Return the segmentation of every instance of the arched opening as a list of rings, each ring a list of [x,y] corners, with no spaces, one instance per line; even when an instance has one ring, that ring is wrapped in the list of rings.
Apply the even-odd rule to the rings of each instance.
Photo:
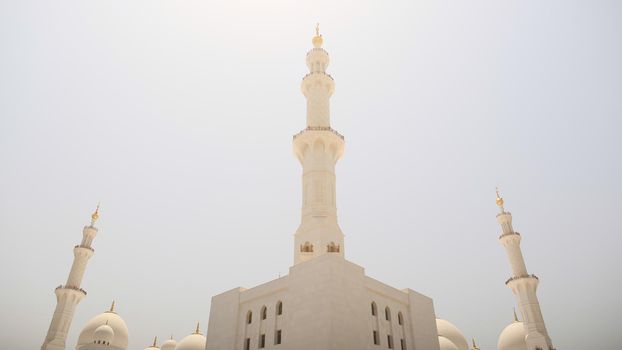
[[[278,301],[276,307],[276,313],[277,317],[278,315],[282,315],[283,311],[283,303],[280,301]]]
[[[301,245],[300,250],[302,252],[308,253],[313,252],[313,245],[309,242],[308,241]]]
[[[399,325],[403,325],[403,316],[401,312],[399,312],[398,315],[398,323]]]
[[[388,321],[392,320],[391,319],[391,312],[388,306],[385,309],[385,319]]]
[[[340,252],[340,246],[336,244],[333,242],[331,242],[331,243],[327,245],[327,252],[332,253],[336,253]]]
[[[247,324],[251,324],[252,322],[252,312],[250,311],[248,311],[246,319]]]
[[[377,306],[375,302],[372,302],[371,305],[371,312],[372,316],[376,316],[377,314]]]
[[[267,318],[267,310],[266,306],[263,306],[261,310],[260,315],[261,319],[264,320]]]

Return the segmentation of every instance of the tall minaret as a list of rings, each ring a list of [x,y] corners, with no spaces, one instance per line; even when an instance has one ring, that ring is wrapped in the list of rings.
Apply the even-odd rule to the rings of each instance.
[[[499,239],[501,243],[505,248],[509,260],[512,273],[512,277],[506,281],[506,285],[511,289],[517,300],[518,306],[523,318],[523,322],[525,329],[527,350],[554,350],[552,343],[547,332],[537,297],[536,291],[539,281],[538,277],[532,274],[528,274],[520,247],[521,237],[519,233],[513,230],[511,213],[504,211],[504,201],[497,189],[496,196],[496,203],[501,212],[497,216],[497,220],[502,229],[502,233]]]
[[[82,242],[74,247],[74,260],[66,284],[58,286],[55,290],[57,300],[57,304],[47,335],[40,350],[64,350],[67,333],[70,327],[77,304],[86,296],[86,292],[80,287],[87,263],[94,253],[94,250],[91,245],[98,231],[94,225],[99,216],[99,204],[96,210],[91,216],[91,224],[84,227]]]
[[[308,260],[314,257],[328,253],[344,256],[344,237],[337,223],[336,202],[335,165],[343,153],[345,144],[344,137],[330,127],[329,99],[334,91],[334,82],[332,77],[325,72],[329,62],[329,55],[322,47],[323,39],[319,32],[319,24],[312,42],[314,47],[307,53],[306,62],[310,72],[303,78],[301,88],[304,95],[307,99],[307,127],[295,136],[293,142],[294,151],[303,168],[302,183],[303,187],[302,198],[302,214],[301,223],[295,235],[294,260],[295,264]]]

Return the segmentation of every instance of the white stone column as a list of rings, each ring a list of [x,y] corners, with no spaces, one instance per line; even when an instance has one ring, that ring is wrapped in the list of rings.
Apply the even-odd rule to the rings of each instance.
[[[505,211],[503,206],[504,202],[497,191],[497,204],[501,211],[497,216],[497,220],[502,229],[502,233],[499,238],[500,242],[504,247],[509,261],[512,273],[512,277],[506,281],[506,285],[511,289],[517,301],[518,307],[522,315],[525,328],[527,350],[554,350],[546,329],[536,292],[539,281],[537,276],[528,274],[525,262],[520,247],[521,235],[513,230],[511,213]]]
[[[328,53],[321,47],[323,40],[318,31],[312,41],[314,48],[307,53],[306,62],[310,72],[303,78],[301,89],[307,100],[307,128],[294,136],[294,151],[303,168],[302,183],[302,214],[301,223],[295,235],[294,260],[295,264],[308,260],[316,256],[328,253],[344,256],[344,243],[343,234],[337,223],[336,202],[336,184],[335,167],[336,163],[343,153],[345,143],[344,137],[330,127],[330,119],[329,100],[334,90],[334,82],[331,76],[326,73],[326,69],[329,63]]]
[[[84,227],[83,232],[83,238],[81,244],[74,247],[74,259],[66,284],[59,286],[55,289],[55,294],[57,299],[57,303],[46,337],[40,350],[64,350],[67,335],[78,303],[86,296],[86,292],[81,288],[81,284],[86,268],[89,259],[93,256],[94,252],[91,244],[98,231],[93,225],[98,218],[98,208],[92,216],[91,225]]]

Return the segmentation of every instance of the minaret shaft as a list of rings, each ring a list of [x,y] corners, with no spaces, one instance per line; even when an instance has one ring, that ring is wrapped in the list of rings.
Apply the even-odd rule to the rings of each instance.
[[[325,71],[329,63],[329,57],[327,52],[321,48],[322,38],[318,33],[313,39],[314,48],[307,55],[306,62],[310,72],[303,78],[301,89],[307,100],[307,128],[294,136],[294,151],[302,166],[302,210],[301,223],[295,235],[294,260],[296,264],[326,253],[337,254],[344,257],[344,243],[343,234],[337,223],[336,198],[336,185],[335,166],[344,149],[344,138],[330,127],[330,116],[329,101],[334,89],[334,81]]]
[[[306,94],[307,100],[307,125],[309,126],[330,127],[330,106],[329,101],[330,95],[328,90],[324,87],[320,85],[315,86],[309,86],[308,90]]]
[[[507,280],[506,284],[512,291],[515,296],[522,317],[526,335],[527,350],[554,350],[546,328],[536,293],[539,280],[535,275],[529,275],[525,263],[520,246],[521,236],[519,233],[515,232],[512,226],[512,218],[511,213],[505,211],[503,207],[503,199],[497,195],[497,204],[500,208],[500,212],[497,216],[497,220],[502,229],[502,233],[499,238],[500,242],[504,247],[509,261],[513,276]]]
[[[93,225],[97,219],[98,211],[93,214],[93,220],[91,225],[83,228],[83,238],[81,244],[74,247],[74,260],[68,277],[65,286],[61,285],[55,289],[57,303],[46,337],[40,350],[64,350],[67,335],[78,303],[86,296],[86,292],[81,288],[81,285],[88,261],[93,256],[94,251],[91,247],[92,242],[97,233],[97,229]]]

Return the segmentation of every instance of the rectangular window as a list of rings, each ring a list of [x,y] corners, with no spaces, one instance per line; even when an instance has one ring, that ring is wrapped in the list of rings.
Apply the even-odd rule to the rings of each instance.
[[[393,339],[391,335],[387,335],[388,347],[389,349],[393,349]]]
[[[407,350],[406,347],[406,343],[405,339],[401,339],[400,341],[401,345],[401,350]]]
[[[374,345],[380,345],[378,331],[375,331],[374,329],[373,334],[373,339]]]
[[[265,334],[261,334],[259,338],[259,346],[258,346],[260,349],[265,347]]]
[[[277,330],[275,333],[275,345],[277,345],[281,344],[282,338],[282,332],[281,330]]]
[[[250,338],[246,338],[245,341],[244,346],[244,350],[250,350]]]

